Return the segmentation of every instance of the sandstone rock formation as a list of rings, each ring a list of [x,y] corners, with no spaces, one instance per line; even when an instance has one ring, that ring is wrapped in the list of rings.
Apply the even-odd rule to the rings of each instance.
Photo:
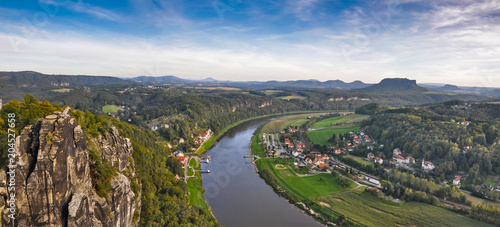
[[[90,168],[89,152],[83,131],[75,119],[71,118],[71,109],[67,108],[62,112],[57,112],[37,121],[35,125],[26,127],[16,141],[16,151],[15,198],[16,210],[15,219],[9,218],[10,211],[3,208],[2,217],[2,225],[7,226],[130,226],[136,225],[137,220],[133,220],[134,213],[140,206],[140,201],[135,202],[135,195],[130,186],[130,179],[120,172],[111,180],[111,190],[108,198],[99,197],[93,189]],[[129,170],[135,171],[133,159],[128,157],[132,154],[132,147],[129,140],[121,138],[115,127],[108,134],[97,139],[102,155],[101,157],[111,163],[116,163],[120,171]],[[11,180],[4,170],[0,170],[0,194],[3,198],[0,206],[4,205],[8,198],[7,183]]]

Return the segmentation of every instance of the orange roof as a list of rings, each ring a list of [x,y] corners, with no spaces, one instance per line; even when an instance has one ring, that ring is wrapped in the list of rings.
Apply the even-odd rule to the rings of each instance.
[[[400,155],[394,154],[393,157],[397,159],[406,159]]]

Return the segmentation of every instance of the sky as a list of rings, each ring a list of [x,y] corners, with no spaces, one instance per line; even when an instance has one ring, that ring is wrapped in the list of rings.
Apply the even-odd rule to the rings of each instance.
[[[21,71],[30,70],[50,74],[95,75],[124,77],[172,75],[192,79],[214,78],[219,80],[252,81],[316,79],[322,81],[339,79],[348,82],[359,80],[368,83],[376,83],[385,78],[399,77],[413,79],[420,83],[443,83],[467,86],[500,87],[500,0],[381,0],[377,1],[305,0],[104,0],[0,0],[0,71]]]

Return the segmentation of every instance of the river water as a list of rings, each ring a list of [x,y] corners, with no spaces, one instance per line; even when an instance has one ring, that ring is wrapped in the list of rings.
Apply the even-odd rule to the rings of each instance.
[[[250,154],[249,145],[252,136],[257,127],[269,120],[258,120],[245,123],[237,126],[226,132],[224,136],[205,154],[211,156],[211,160],[209,164],[203,164],[201,169],[209,169],[212,173],[203,175],[203,185],[206,191],[205,196],[216,218],[223,226],[232,227],[242,227],[287,226],[287,227],[320,226],[316,221],[288,203],[284,198],[278,196],[259,176],[255,171],[255,167],[251,162],[251,158],[244,158],[244,156]]]

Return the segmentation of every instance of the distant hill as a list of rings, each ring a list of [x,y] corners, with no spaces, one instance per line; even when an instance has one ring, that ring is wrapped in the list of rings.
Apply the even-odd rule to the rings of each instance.
[[[0,84],[5,87],[31,88],[52,87],[68,87],[87,86],[119,84],[131,84],[132,81],[120,79],[115,77],[97,76],[84,76],[62,75],[49,75],[31,71],[23,71],[19,72],[0,72]]]
[[[445,91],[453,91],[464,90],[455,85],[445,84],[447,85],[443,85],[445,86],[439,88],[440,90]]]
[[[330,80],[323,82],[314,79],[308,80],[284,81],[274,81],[276,80],[262,82],[258,81],[246,81],[242,82],[230,81],[219,81],[209,77],[205,79],[201,80],[196,80],[184,79],[174,76],[150,77],[152,76],[142,76],[140,77],[130,78],[130,80],[141,83],[154,85],[155,84],[168,84],[191,83],[218,84],[227,86],[238,87],[243,87],[257,89],[270,89],[282,87],[289,87],[312,88],[333,88],[337,89],[348,90],[358,88],[363,88],[369,86],[361,81],[356,81],[349,83],[344,82],[340,80]]]
[[[154,77],[152,76],[142,76],[131,78],[126,78],[126,79],[140,83],[145,84],[153,85],[166,84],[176,84],[180,83],[193,82],[192,80],[184,79],[174,76],[169,75],[167,76]]]
[[[298,80],[294,81],[273,81],[259,82],[255,81],[243,82],[226,82],[226,84],[230,86],[241,87],[247,87],[257,89],[270,89],[284,87],[290,87],[311,88],[331,88],[336,89],[347,90],[366,87],[370,86],[360,81],[356,81],[349,83],[339,80],[330,80],[323,82],[316,80]]]
[[[352,91],[361,92],[377,92],[381,93],[400,92],[425,92],[429,90],[425,88],[418,85],[417,86],[416,80],[411,80],[404,78],[386,78],[388,79],[383,79],[380,83],[363,88],[359,89],[355,89]]]

